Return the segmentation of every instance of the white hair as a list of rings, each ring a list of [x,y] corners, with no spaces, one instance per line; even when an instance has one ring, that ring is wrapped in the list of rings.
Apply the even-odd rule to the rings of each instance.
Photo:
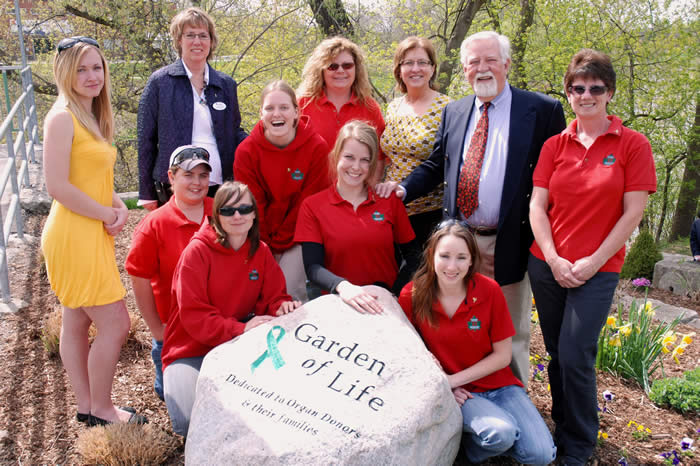
[[[510,40],[504,35],[499,34],[494,31],[481,31],[467,37],[462,43],[460,49],[460,54],[461,64],[466,65],[467,50],[471,43],[478,40],[497,40],[501,57],[505,64],[510,58]]]

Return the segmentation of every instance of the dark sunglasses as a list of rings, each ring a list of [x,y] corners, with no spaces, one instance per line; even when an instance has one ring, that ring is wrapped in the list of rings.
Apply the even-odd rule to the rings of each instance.
[[[588,88],[589,91],[592,96],[599,96],[604,94],[607,90],[607,86],[594,85]],[[569,93],[573,92],[579,95],[583,95],[587,88],[584,86],[568,86]]]
[[[187,160],[204,160],[208,162],[210,157],[208,151],[203,148],[195,147],[197,148],[186,148],[179,152],[175,157],[171,166],[178,166]]]
[[[60,41],[57,46],[58,53],[71,48],[78,43],[83,43],[94,46],[100,49],[98,42],[94,39],[84,36],[74,36],[76,37],[65,38]]]
[[[349,70],[355,67],[355,63],[353,62],[346,62],[341,64],[335,63],[330,63],[326,68],[330,71],[335,71],[342,67],[344,71],[345,70]]]
[[[222,216],[230,217],[235,215],[236,211],[241,215],[246,215],[252,213],[254,210],[254,206],[251,204],[243,204],[236,207],[230,206],[224,206],[219,209],[219,214]]]

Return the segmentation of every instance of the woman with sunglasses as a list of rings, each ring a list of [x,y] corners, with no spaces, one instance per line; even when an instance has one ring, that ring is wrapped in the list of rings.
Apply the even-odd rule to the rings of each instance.
[[[598,336],[607,318],[625,254],[625,243],[641,220],[649,194],[656,191],[656,175],[650,143],[643,135],[624,126],[618,117],[607,114],[607,107],[615,92],[616,76],[609,56],[594,50],[583,49],[572,58],[564,78],[564,89],[576,118],[561,134],[552,137],[544,145],[533,176],[534,187],[530,205],[530,219],[535,240],[531,248],[528,269],[545,344],[551,359],[548,370],[552,396],[552,417],[556,425],[555,440],[566,464],[585,464],[596,446],[598,425],[595,365]]]
[[[431,41],[424,38],[412,36],[400,41],[394,56],[394,75],[396,82],[396,90],[404,94],[389,103],[386,114],[386,128],[381,137],[381,148],[388,158],[389,167],[386,176],[386,181],[398,183],[402,181],[419,165],[430,156],[442,117],[442,111],[450,100],[448,96],[437,92],[436,75],[437,57],[435,49]],[[419,263],[424,245],[432,231],[442,218],[443,188],[441,185],[430,193],[407,204],[406,207],[411,224],[416,234],[415,249],[408,252],[417,258],[414,263]],[[410,276],[416,271],[405,268],[407,274]]]
[[[113,145],[114,124],[110,98],[110,83],[107,63],[95,40],[87,37],[73,37],[60,41],[53,62],[54,77],[60,94],[45,119],[44,138],[44,174],[48,192],[54,199],[42,235],[42,249],[51,286],[63,308],[60,344],[60,354],[77,401],[77,420],[93,425],[124,422],[135,423],[147,422],[143,416],[114,406],[111,397],[112,383],[121,348],[130,328],[130,321],[124,302],[125,289],[120,281],[114,250],[114,236],[124,228],[128,213],[127,208],[113,189],[113,169],[117,152]],[[88,329],[93,322],[98,333],[91,346],[88,339]]]
[[[179,147],[171,154],[168,173],[168,178],[174,194],[167,203],[142,220],[134,231],[131,246],[124,266],[131,279],[137,306],[152,334],[152,349],[151,354],[155,368],[154,390],[160,399],[164,400],[161,354],[162,350],[164,329],[169,317],[172,279],[176,265],[184,248],[203,223],[212,213],[213,198],[207,197],[209,177],[211,170],[208,152],[203,148],[191,145]]]
[[[137,128],[139,169],[139,204],[150,211],[166,203],[172,194],[168,174],[168,162],[170,154],[178,147],[190,144],[205,148],[210,155],[209,197],[213,197],[217,188],[222,182],[233,178],[232,170],[236,147],[247,135],[240,127],[241,121],[237,95],[237,84],[231,77],[212,68],[208,63],[218,44],[218,38],[213,20],[207,13],[193,6],[177,14],[171,21],[170,32],[174,46],[180,58],[175,62],[156,71],[151,75],[144,89],[139,103]]]
[[[302,304],[286,294],[284,276],[266,244],[260,240],[260,231],[256,201],[246,185],[238,182],[225,182],[214,197],[213,215],[199,230],[183,252],[174,274],[171,301],[173,305],[166,328],[162,356],[163,364],[165,401],[174,431],[181,436],[187,436],[197,380],[204,356],[213,348],[280,315],[290,312]]]
[[[393,194],[388,198],[377,197],[369,183],[369,178],[377,163],[378,155],[378,137],[373,127],[361,121],[351,121],[341,129],[329,159],[335,183],[327,189],[307,198],[302,204],[296,229],[295,241],[301,243],[304,263],[307,276],[324,290],[336,293],[348,304],[360,312],[378,313],[382,311],[375,297],[362,289],[364,285],[379,285],[391,290],[400,290],[403,283],[396,283],[399,269],[396,259],[395,246],[401,246],[402,253],[415,237],[404,206],[400,199]]]
[[[261,94],[260,120],[247,139],[240,144],[237,150],[234,165],[235,179],[248,185],[258,204],[261,238],[271,249],[285,276],[288,293],[296,300],[307,302],[306,281],[300,245],[294,243],[294,234],[300,205],[305,198],[326,188],[329,184],[328,164],[327,160],[328,146],[321,136],[316,132],[308,116],[300,116],[295,92],[285,81],[279,80],[266,85]]]
[[[315,49],[303,68],[300,86],[297,91],[302,115],[308,115],[318,131],[330,147],[334,145],[340,129],[350,120],[362,120],[374,127],[380,138],[384,130],[385,125],[379,105],[371,96],[371,89],[363,51],[355,44],[344,37],[332,37],[321,42]],[[373,185],[382,178],[384,165],[384,155],[380,152],[375,172],[369,175]]]
[[[464,450],[470,462],[478,464],[494,456],[507,455],[524,464],[550,464],[556,457],[556,448],[547,426],[509,366],[512,356],[511,343],[515,332],[503,293],[495,281],[478,273],[480,253],[473,235],[464,223],[451,219],[441,223],[428,240],[422,262],[411,283],[407,284],[400,293],[399,304],[420,334],[427,348],[439,362],[444,371],[463,416]]]

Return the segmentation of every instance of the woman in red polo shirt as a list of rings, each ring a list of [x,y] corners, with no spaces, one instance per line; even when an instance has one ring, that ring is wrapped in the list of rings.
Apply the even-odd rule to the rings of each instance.
[[[183,252],[173,278],[172,296],[173,308],[166,326],[162,357],[163,365],[165,401],[174,431],[180,435],[187,435],[198,375],[205,355],[213,348],[279,315],[290,312],[302,304],[286,294],[284,277],[266,244],[260,240],[257,207],[254,199],[246,185],[238,182],[225,182],[214,197],[213,214],[209,221],[204,223]]]
[[[363,53],[357,45],[344,37],[332,37],[321,42],[315,49],[303,68],[301,82],[297,92],[302,114],[309,116],[315,127],[331,148],[334,144],[340,129],[350,120],[362,120],[373,126],[381,139],[385,125],[379,105],[371,96],[371,87]],[[373,186],[382,178],[384,165],[384,155],[380,152],[375,171],[370,176]]]
[[[307,301],[306,281],[300,245],[295,245],[293,239],[300,205],[305,198],[324,189],[329,186],[328,161],[328,147],[325,141],[315,130],[308,116],[300,116],[294,90],[282,79],[267,85],[262,91],[260,112],[261,118],[250,134],[237,148],[234,166],[235,179],[248,185],[258,204],[261,239],[268,245],[285,276],[288,293],[296,300]]]
[[[626,241],[640,222],[650,193],[656,190],[655,168],[650,144],[642,134],[624,127],[618,117],[607,114],[607,106],[615,91],[616,77],[610,57],[594,50],[583,49],[572,58],[564,78],[565,91],[576,118],[563,132],[545,141],[533,177],[533,192],[530,204],[530,220],[535,240],[531,248],[528,270],[546,348],[551,357],[548,369],[552,398],[552,417],[556,425],[555,440],[567,465],[585,464],[596,447],[599,422],[597,413],[595,365],[598,337],[608,315],[624,258]]]
[[[415,237],[404,206],[400,199],[393,194],[388,198],[378,197],[367,182],[377,163],[378,153],[378,137],[373,127],[361,121],[351,121],[341,129],[334,147],[329,157],[329,164],[336,183],[327,189],[307,198],[302,205],[297,223],[295,241],[301,243],[306,273],[310,280],[330,292],[335,292],[346,302],[360,312],[380,313],[381,309],[375,297],[362,290],[361,286],[373,284],[395,289],[401,285],[395,283],[399,270],[395,254],[395,245],[408,245]]]
[[[190,145],[176,148],[170,157],[168,176],[174,194],[167,203],[144,218],[134,231],[130,250],[126,259],[125,268],[131,279],[137,306],[152,334],[152,349],[151,354],[155,369],[154,389],[159,398],[163,400],[163,381],[161,357],[164,329],[169,317],[172,278],[178,261],[183,250],[206,218],[211,215],[213,200],[207,196],[211,167],[209,163],[209,153],[204,148]]]
[[[420,334],[428,349],[436,357],[444,371],[463,416],[465,451],[470,463],[480,463],[493,456],[507,455],[524,464],[549,464],[556,458],[556,449],[548,428],[510,368],[512,337],[515,332],[503,293],[495,281],[475,271],[479,268],[480,256],[474,237],[462,223],[452,219],[441,223],[428,241],[423,257],[423,261],[412,282],[403,287],[399,299],[400,305]]]

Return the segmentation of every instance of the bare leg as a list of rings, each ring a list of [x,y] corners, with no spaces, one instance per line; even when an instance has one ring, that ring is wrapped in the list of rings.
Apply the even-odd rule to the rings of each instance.
[[[128,334],[130,322],[124,301],[120,301],[106,305],[89,307],[84,309],[86,314],[90,317],[97,327],[97,335],[89,352],[87,363],[91,404],[90,411],[94,416],[113,422],[127,422],[131,414],[114,407],[111,397],[112,385],[117,363],[119,359],[121,348]]]
[[[92,321],[88,315],[81,309],[68,308],[64,306],[63,310],[62,323],[59,348],[62,361],[76,397],[78,412],[88,415],[91,406],[90,385],[88,375],[88,356],[89,350],[88,331]]]

